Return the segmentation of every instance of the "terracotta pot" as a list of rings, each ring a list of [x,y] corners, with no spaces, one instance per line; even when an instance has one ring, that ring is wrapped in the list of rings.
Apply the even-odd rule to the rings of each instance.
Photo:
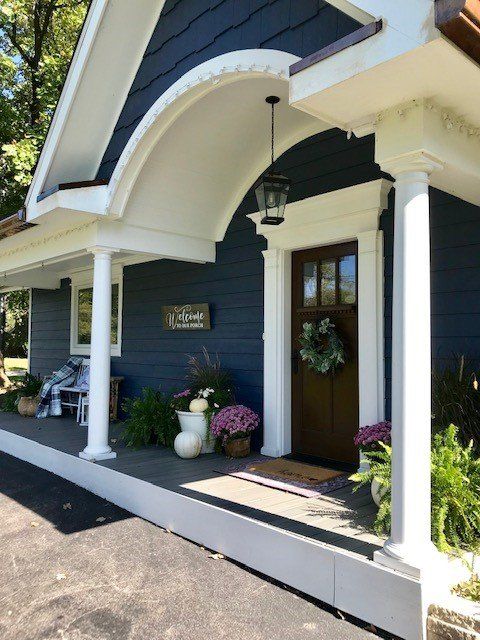
[[[34,396],[28,397],[20,397],[18,404],[18,410],[19,414],[25,417],[34,417],[39,403],[39,396]]]
[[[233,458],[240,458],[248,456],[250,453],[250,436],[246,437],[232,440],[226,442],[224,446],[226,455]]]

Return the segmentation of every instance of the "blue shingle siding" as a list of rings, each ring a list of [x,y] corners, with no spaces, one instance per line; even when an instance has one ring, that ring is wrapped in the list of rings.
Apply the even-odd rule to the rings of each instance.
[[[431,265],[432,355],[433,367],[440,369],[450,363],[455,356],[462,354],[476,363],[480,363],[480,208],[435,189],[430,189]],[[382,216],[382,225],[385,235],[385,294],[386,384],[387,414],[390,415],[391,386],[391,322],[393,255],[393,193],[390,210]]]
[[[144,55],[98,172],[98,178],[109,178],[122,151],[137,124],[153,103],[177,80],[189,70],[213,57],[236,50],[255,48],[279,49],[302,57],[312,53],[359,27],[358,23],[322,0],[178,0],[166,3]]]

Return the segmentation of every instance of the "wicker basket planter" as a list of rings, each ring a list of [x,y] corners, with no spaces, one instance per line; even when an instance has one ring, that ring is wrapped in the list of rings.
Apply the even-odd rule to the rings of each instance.
[[[28,397],[23,395],[19,400],[18,405],[18,410],[19,414],[25,417],[34,417],[39,403],[39,396],[32,396]]]
[[[247,437],[230,440],[226,442],[224,446],[226,455],[232,458],[240,458],[248,456],[250,453],[250,436]]]

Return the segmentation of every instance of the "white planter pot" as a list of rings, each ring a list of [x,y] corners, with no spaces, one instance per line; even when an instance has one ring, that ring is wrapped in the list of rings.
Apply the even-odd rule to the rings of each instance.
[[[203,413],[194,413],[187,411],[176,411],[179,419],[181,430],[184,432],[195,432],[202,438],[202,446],[201,453],[214,453],[215,440],[211,435],[207,443],[207,423]]]
[[[378,508],[380,505],[381,499],[386,492],[387,488],[380,485],[378,481],[374,478],[371,484],[371,493],[373,500]]]

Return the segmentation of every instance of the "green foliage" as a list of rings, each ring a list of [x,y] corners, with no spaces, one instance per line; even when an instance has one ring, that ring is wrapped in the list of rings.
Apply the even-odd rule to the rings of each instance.
[[[4,336],[4,351],[3,355],[7,357],[27,357],[28,332],[29,291],[25,290],[19,290],[4,294],[5,315]]]
[[[24,377],[16,384],[15,388],[11,389],[1,396],[0,397],[0,411],[13,413],[17,411],[18,403],[20,397],[24,397],[37,396],[40,391],[42,384],[42,380],[28,373],[26,373]]]
[[[368,460],[369,468],[354,474],[349,479],[359,484],[354,489],[355,492],[360,486],[370,485],[375,478],[381,487],[380,494],[381,496],[380,505],[374,525],[375,532],[379,535],[390,532],[391,520],[391,458],[392,448],[384,443],[379,441],[380,450],[363,451],[364,457]]]
[[[200,390],[213,389],[215,392],[233,390],[233,383],[231,375],[227,370],[222,369],[218,354],[213,360],[204,346],[203,348],[203,360],[194,356],[190,356],[188,364],[189,368],[187,379],[191,385],[192,393],[197,394]]]
[[[123,409],[129,415],[124,426],[123,438],[127,446],[135,448],[152,444],[162,445],[172,447],[175,437],[180,432],[178,421],[172,403],[171,397],[158,390],[150,388],[143,388],[141,397],[126,399],[123,404]]]
[[[457,428],[451,424],[445,431],[434,435],[432,446],[432,536],[439,549],[443,551],[461,548],[476,549],[480,542],[480,459],[475,456],[472,443],[464,447],[458,440]]]
[[[432,382],[432,419],[435,430],[441,430],[454,423],[458,428],[461,441],[466,445],[473,440],[475,450],[480,454],[480,393],[477,380],[479,376],[470,363],[466,362],[463,355],[456,359],[456,366],[448,367],[440,371],[434,371]]]
[[[335,330],[335,326],[329,318],[325,318],[316,324],[308,322],[303,324],[303,332],[299,337],[299,341],[302,347],[299,351],[303,361],[307,362],[308,367],[317,373],[323,374],[327,374],[344,365],[346,356],[344,346],[342,341]]]
[[[88,0],[2,0],[0,10],[0,217],[13,213],[21,207],[63,83],[88,4]]]
[[[478,549],[480,542],[480,460],[474,453],[472,443],[466,446],[462,445],[457,436],[457,428],[450,424],[444,431],[434,435],[432,443],[431,490],[432,514],[432,539],[440,551],[447,552],[465,549],[470,551]],[[370,464],[370,469],[353,475],[351,479],[362,485],[371,483],[374,478],[387,490],[382,499],[375,523],[375,529],[378,534],[389,533],[391,513],[391,447],[381,444],[383,450],[364,453]]]
[[[480,578],[477,574],[473,574],[469,580],[458,585],[454,590],[456,594],[462,597],[478,602],[480,602]]]

